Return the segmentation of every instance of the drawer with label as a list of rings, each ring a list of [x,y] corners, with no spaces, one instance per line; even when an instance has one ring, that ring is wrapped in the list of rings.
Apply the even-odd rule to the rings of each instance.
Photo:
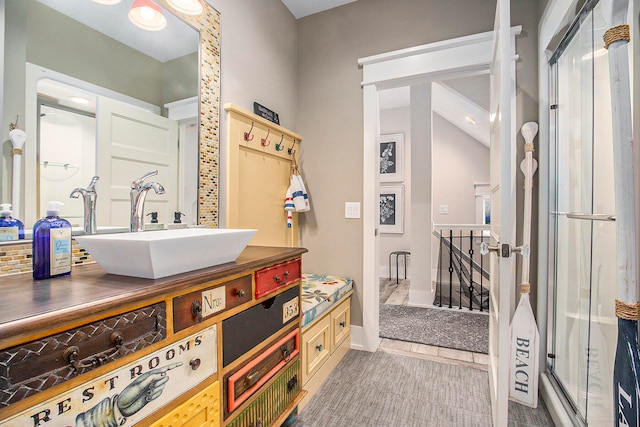
[[[222,321],[223,351],[223,366],[227,366],[241,356],[279,331],[284,327],[298,322],[300,314],[299,287],[294,287],[247,309],[227,319]]]
[[[194,325],[209,317],[220,313],[249,301],[252,299],[251,290],[252,280],[250,274],[225,283],[216,285],[201,291],[198,291],[177,297],[173,299],[174,331],[178,332],[186,328]]]
[[[39,403],[8,419],[0,421],[1,427],[68,426],[97,426],[144,425],[150,425],[141,420],[173,402],[179,397],[217,372],[217,325],[212,326],[175,342],[170,343],[154,352],[135,359],[126,364],[71,388],[60,387],[60,392],[45,401]]]
[[[256,271],[256,298],[260,298],[288,285],[292,284],[301,279],[301,261],[299,258]]]

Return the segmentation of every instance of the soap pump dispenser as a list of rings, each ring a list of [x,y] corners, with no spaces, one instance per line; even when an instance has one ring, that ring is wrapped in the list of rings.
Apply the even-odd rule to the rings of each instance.
[[[11,204],[4,203],[6,204],[0,204],[1,209],[0,212],[0,241],[5,241],[20,240],[24,239],[24,225],[21,221],[12,217]]]
[[[59,208],[63,203],[55,201],[51,201],[46,212],[46,217],[36,222],[33,228],[33,255],[32,259],[33,263],[33,279],[40,280],[69,275],[71,271],[72,250],[71,243],[71,224],[65,219],[60,217],[60,212]]]

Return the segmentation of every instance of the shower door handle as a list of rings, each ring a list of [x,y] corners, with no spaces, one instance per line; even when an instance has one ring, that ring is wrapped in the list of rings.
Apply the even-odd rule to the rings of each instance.
[[[605,214],[588,214],[582,213],[572,212],[570,213],[566,213],[567,218],[582,220],[605,221],[615,221],[616,219],[615,215]]]

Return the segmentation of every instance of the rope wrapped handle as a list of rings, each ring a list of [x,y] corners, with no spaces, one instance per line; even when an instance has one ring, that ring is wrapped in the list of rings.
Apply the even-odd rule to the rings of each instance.
[[[630,29],[628,24],[622,24],[610,28],[604,33],[603,37],[605,44],[605,49],[608,49],[609,45],[617,41],[630,41]]]
[[[640,320],[640,302],[632,303],[633,304],[623,302],[623,301],[616,299],[615,302],[615,307],[616,317],[627,320]]]

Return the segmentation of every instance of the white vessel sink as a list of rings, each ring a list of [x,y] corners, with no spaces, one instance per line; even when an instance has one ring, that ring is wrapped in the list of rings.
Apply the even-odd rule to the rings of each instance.
[[[257,230],[237,229],[192,228],[188,229],[164,230],[130,233],[74,236],[78,243],[109,273],[127,276],[155,279],[234,261],[245,248]]]

